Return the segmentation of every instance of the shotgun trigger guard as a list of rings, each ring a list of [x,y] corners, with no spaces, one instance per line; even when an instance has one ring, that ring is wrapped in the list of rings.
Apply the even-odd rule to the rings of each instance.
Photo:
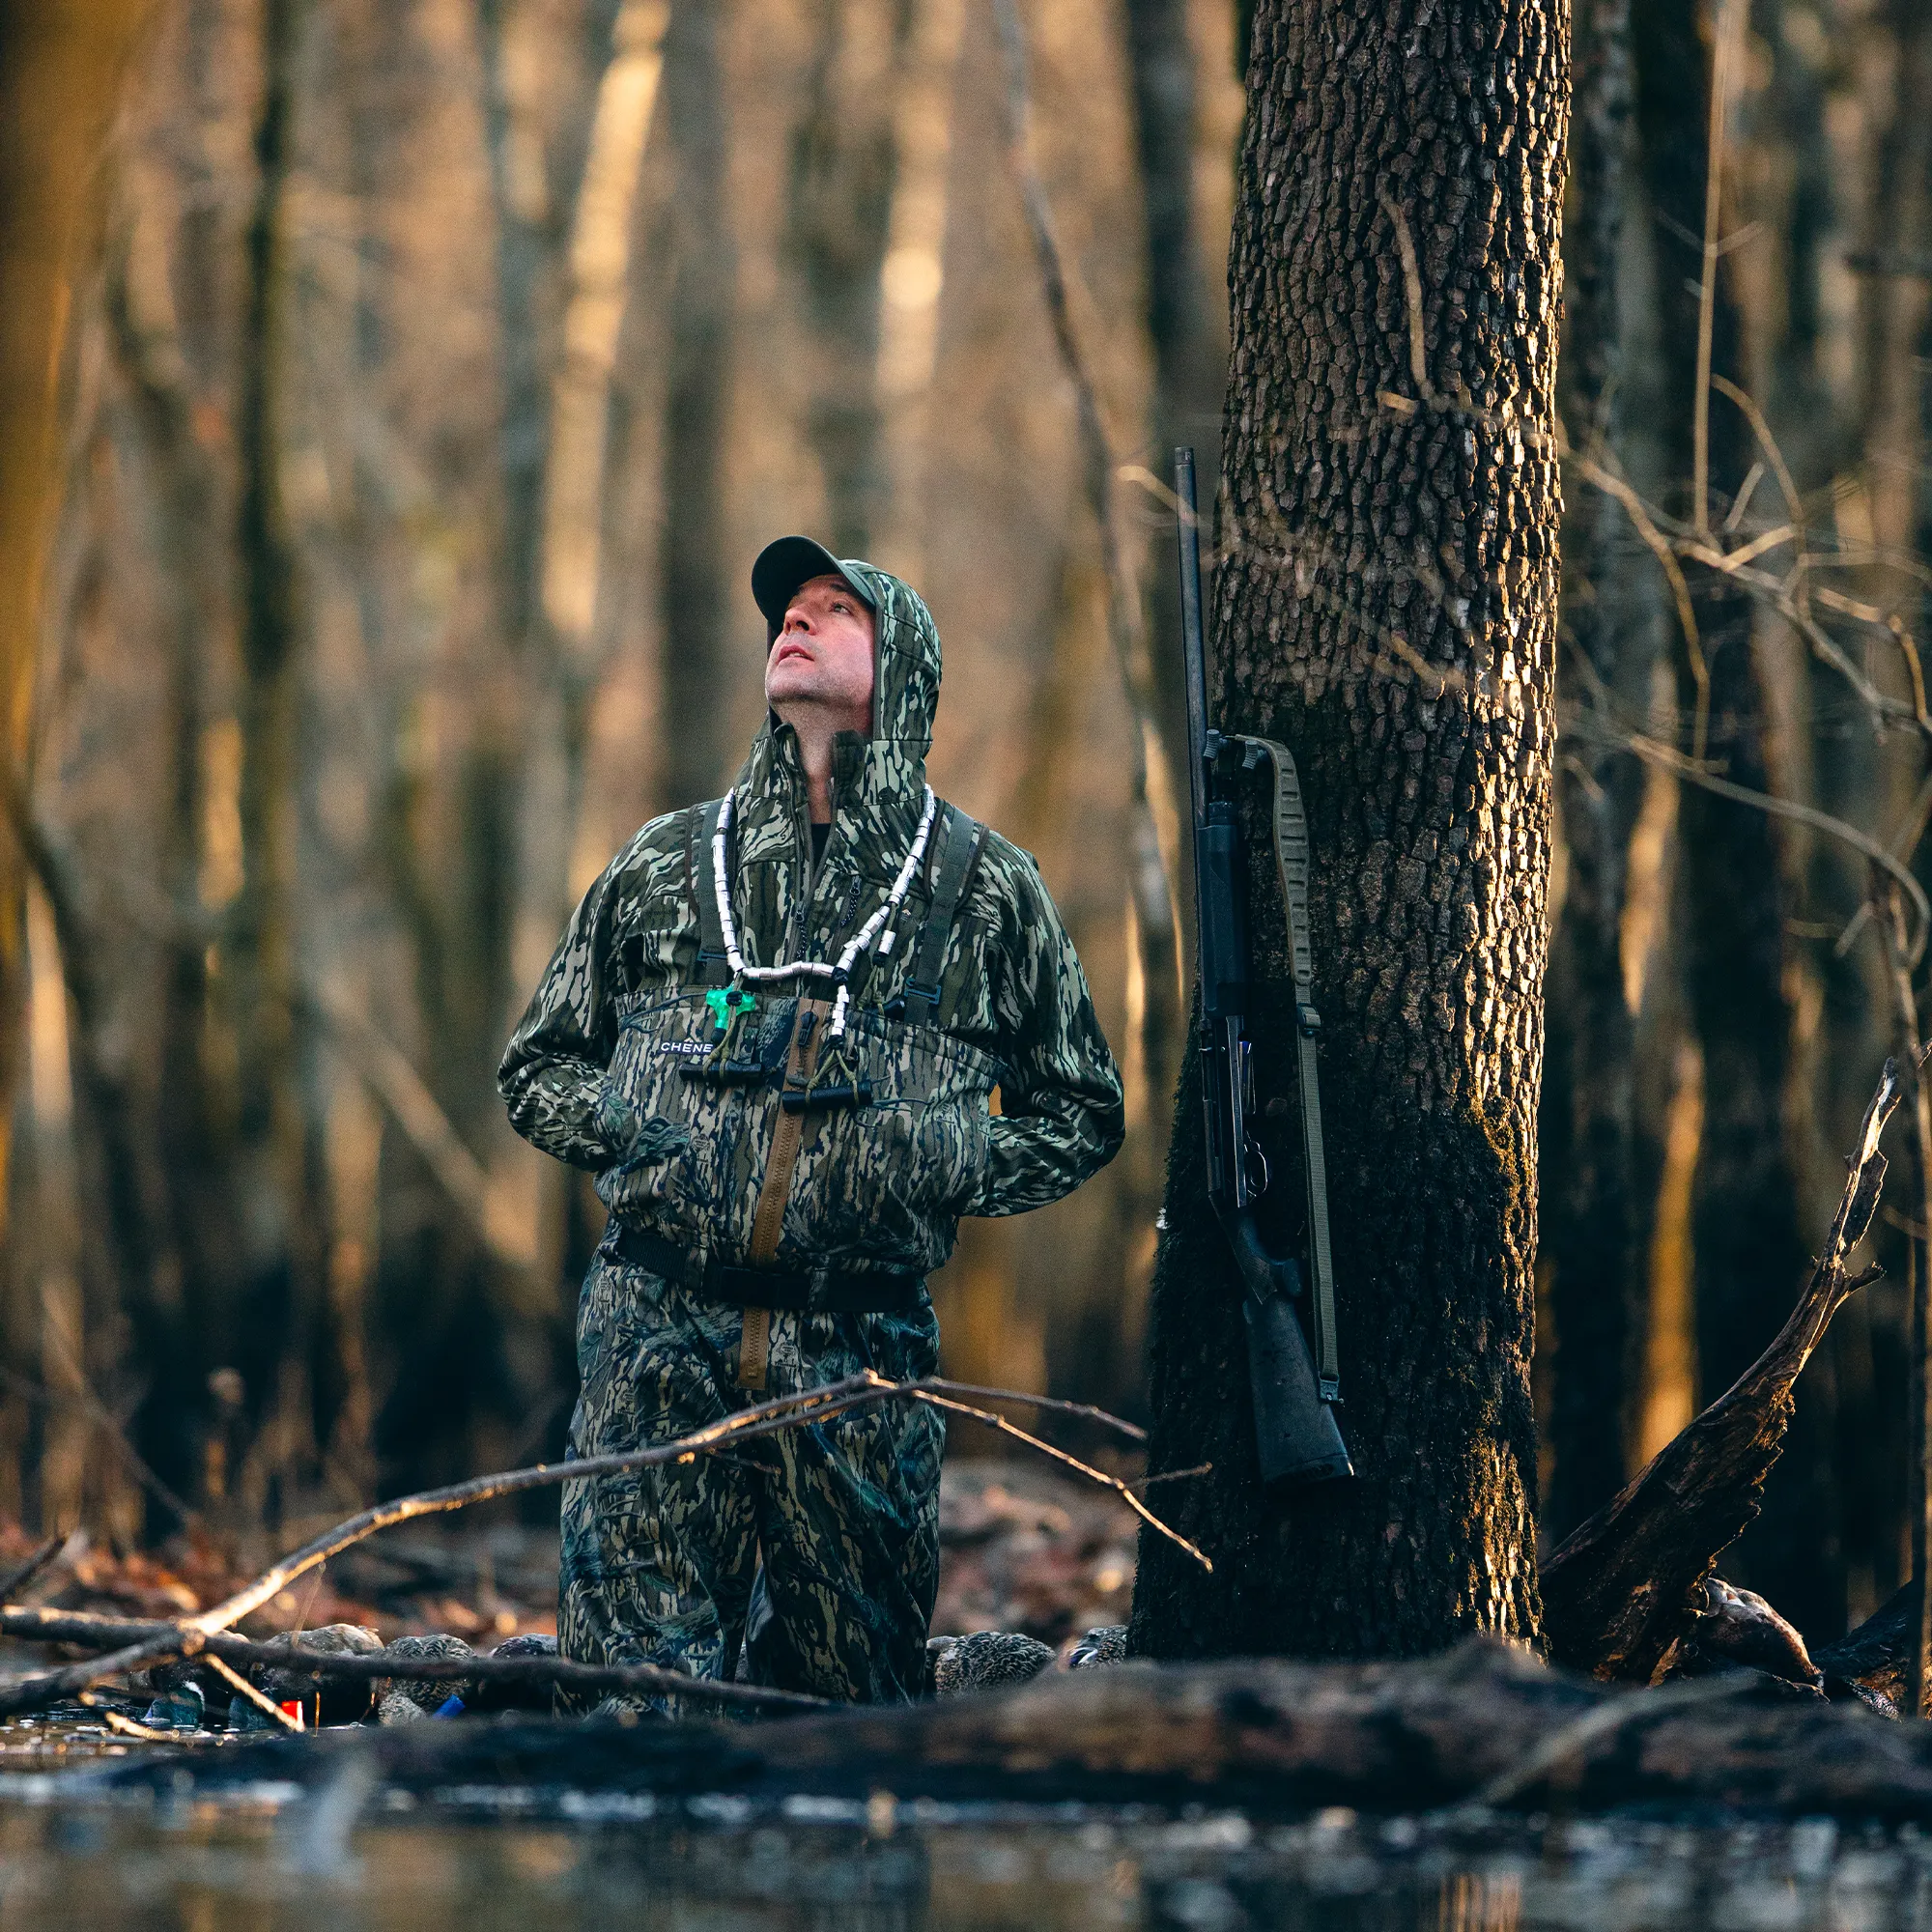
[[[1244,1159],[1247,1165],[1247,1188],[1251,1198],[1258,1199],[1267,1192],[1271,1178],[1271,1171],[1264,1150],[1252,1137],[1247,1140],[1244,1151]]]

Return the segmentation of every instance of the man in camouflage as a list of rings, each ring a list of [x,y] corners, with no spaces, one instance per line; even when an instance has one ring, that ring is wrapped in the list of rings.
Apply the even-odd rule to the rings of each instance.
[[[581,1294],[574,1459],[676,1438],[750,1403],[820,1385],[867,1368],[895,1380],[933,1372],[938,1335],[923,1278],[952,1253],[959,1216],[1017,1213],[1061,1198],[1113,1156],[1123,1133],[1121,1085],[1073,949],[1030,856],[930,795],[923,775],[940,683],[940,639],[923,601],[895,577],[796,536],[770,545],[753,566],[753,592],[768,625],[767,717],[729,797],[721,895],[714,861],[724,800],[654,819],[621,851],[581,904],[504,1058],[498,1080],[516,1128],[547,1153],[593,1172],[611,1219]],[[564,1487],[559,1632],[563,1655],[590,1662],[643,1662],[756,1682],[852,1701],[899,1701],[918,1694],[937,1577],[941,1421],[924,1405],[882,1404],[768,1438],[735,1454]],[[733,969],[839,960],[891,896],[925,824],[926,846],[902,898],[842,975],[759,980]]]

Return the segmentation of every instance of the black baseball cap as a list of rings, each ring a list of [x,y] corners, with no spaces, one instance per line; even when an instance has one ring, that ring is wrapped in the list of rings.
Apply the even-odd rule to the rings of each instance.
[[[819,576],[839,576],[851,583],[857,596],[876,612],[877,602],[861,576],[815,540],[804,535],[790,535],[773,541],[760,552],[753,567],[751,582],[752,593],[768,624],[768,640],[777,637],[791,598],[801,585]]]

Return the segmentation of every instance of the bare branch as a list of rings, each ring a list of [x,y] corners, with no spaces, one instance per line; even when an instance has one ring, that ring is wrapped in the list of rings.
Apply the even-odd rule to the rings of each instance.
[[[1567,722],[1570,728],[1605,746],[1626,751],[1701,788],[1772,814],[1798,822],[1836,838],[1861,853],[1894,879],[1909,896],[1919,919],[1910,954],[1914,966],[1922,957],[1932,923],[1932,902],[1910,869],[1876,838],[1850,823],[1807,806],[1735,783],[1707,770],[1702,764],[1661,743],[1608,723],[1599,713],[1588,711],[1574,714]]]
[[[205,1653],[205,1661],[237,1692],[285,1729],[299,1730],[301,1725],[220,1657]]]
[[[1101,537],[1108,594],[1108,632],[1137,728],[1133,776],[1134,809],[1150,820],[1160,861],[1158,876],[1164,904],[1151,904],[1146,867],[1135,867],[1130,876],[1144,939],[1170,948],[1175,972],[1184,954],[1177,920],[1180,828],[1164,736],[1155,706],[1129,531],[1116,486],[1116,465],[1100,406],[1097,385],[1072,318],[1069,278],[1048,197],[1033,156],[1027,53],[1016,0],[994,0],[994,12],[1006,61],[1009,156],[1020,191],[1056,347],[1076,394],[1086,493]]]
[[[753,1709],[803,1710],[829,1708],[829,1700],[803,1693],[692,1677],[655,1664],[592,1665],[554,1657],[395,1657],[385,1650],[357,1653],[324,1653],[279,1642],[266,1644],[218,1633],[204,1639],[201,1661],[246,1667],[259,1665],[320,1682],[438,1682],[459,1677],[467,1684],[556,1689],[593,1696],[629,1693],[672,1694],[720,1705]],[[8,1606],[0,1609],[0,1634],[27,1641],[85,1645],[99,1650],[174,1634],[178,1627],[168,1622]]]
[[[0,1686],[0,1717],[42,1707],[112,1676],[200,1652],[210,1638],[273,1598],[298,1578],[361,1540],[397,1523],[531,1490],[675,1463],[689,1463],[718,1447],[757,1439],[883,1400],[914,1401],[970,1413],[1122,1495],[1143,1519],[1211,1571],[1208,1557],[1149,1511],[1122,1482],[1054,1448],[989,1410],[978,1410],[940,1392],[952,1384],[923,1380],[895,1383],[868,1370],[838,1381],[739,1410],[685,1436],[638,1450],[493,1474],[376,1505],[325,1531],[211,1609],[171,1624],[108,1656]]]

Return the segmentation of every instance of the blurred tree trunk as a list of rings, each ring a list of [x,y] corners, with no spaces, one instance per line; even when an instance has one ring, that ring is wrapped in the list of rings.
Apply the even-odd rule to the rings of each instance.
[[[1780,822],[1751,808],[1686,785],[1679,804],[1688,1006],[1704,1063],[1704,1124],[1692,1207],[1700,1403],[1723,1392],[1774,1336],[1807,1262],[1793,1150],[1794,1092],[1789,943],[1790,867]],[[1708,139],[1716,25],[1674,0],[1633,0],[1637,115],[1648,191],[1661,227],[1661,336],[1670,471],[1681,485],[1692,476],[1698,327],[1698,240],[1704,234]],[[1804,1630],[1824,1636],[1842,1619],[1843,1575],[1831,1536],[1829,1381],[1815,1368],[1762,1518],[1741,1546],[1749,1580]],[[1692,577],[1692,606],[1709,680],[1707,754],[1732,782],[1771,791],[1768,695],[1754,644],[1752,603],[1714,572]],[[1709,472],[1713,522],[1726,515],[1754,456],[1747,420],[1724,397],[1710,398]],[[1712,371],[1743,384],[1742,321],[1728,265],[1719,261],[1714,302]],[[1679,664],[1678,703],[1690,722],[1700,700],[1688,652]]]
[[[875,393],[879,410],[881,504],[867,554],[916,586],[926,582],[928,514],[926,482],[934,446],[928,408],[937,363],[941,294],[944,287],[960,43],[966,0],[905,0],[902,55],[896,74],[892,203],[887,219],[887,254],[881,276]]]
[[[714,795],[735,763],[723,658],[735,633],[751,647],[749,594],[742,572],[731,567],[724,525],[724,463],[735,260],[726,192],[726,118],[719,8],[710,0],[674,0],[666,48],[667,127],[675,167],[668,385],[664,445],[664,523],[661,552],[663,732],[658,796],[668,810]]]
[[[1221,400],[1226,386],[1226,328],[1213,302],[1197,230],[1194,188],[1196,69],[1187,0],[1127,0],[1126,28],[1139,175],[1146,213],[1146,326],[1154,359],[1155,390],[1151,411],[1154,471],[1166,475],[1176,443],[1195,444],[1204,503],[1212,501],[1219,474]],[[1152,640],[1151,700],[1169,754],[1168,790],[1175,799],[1187,798],[1185,697],[1175,627],[1179,604],[1178,562],[1172,541],[1156,544],[1147,575],[1147,620]],[[1150,1196],[1166,1154],[1166,1103],[1178,1074],[1184,1032],[1178,986],[1169,980],[1170,948],[1148,948],[1143,1057],[1153,1131],[1144,1151]],[[1187,904],[1191,891],[1192,844],[1180,838],[1171,889]]]
[[[1156,377],[1156,447],[1164,458],[1172,442],[1195,441],[1203,476],[1215,477],[1221,398],[1225,384],[1225,330],[1208,298],[1209,281],[1197,232],[1194,199],[1196,71],[1187,0],[1125,0],[1127,42],[1139,173],[1146,210],[1146,314]]]
[[[1636,1253],[1634,1186],[1635,1018],[1626,987],[1621,943],[1632,840],[1644,796],[1644,772],[1635,760],[1583,739],[1567,744],[1555,771],[1569,872],[1548,966],[1546,1070],[1541,1112],[1542,1247],[1554,1335],[1539,1335],[1539,1349],[1554,1344],[1549,1428],[1554,1469],[1541,1514],[1546,1537],[1556,1542],[1618,1491],[1627,1477],[1636,1389],[1644,1273]],[[1566,414],[1574,443],[1617,445],[1624,360],[1620,252],[1626,209],[1632,111],[1628,0],[1589,0],[1577,11],[1570,213],[1564,239],[1566,327],[1563,367]],[[1634,587],[1627,515],[1610,495],[1581,482],[1571,491],[1564,529],[1562,685],[1570,701],[1589,707],[1607,695],[1628,716],[1645,713],[1655,637]]]
[[[1787,0],[1764,40],[1773,54],[1769,90],[1755,117],[1773,128],[1786,186],[1779,205],[1783,300],[1760,325],[1774,329],[1763,405],[1801,488],[1858,475],[1863,442],[1862,395],[1834,381],[1828,361],[1846,334],[1831,290],[1843,261],[1855,184],[1840,181],[1832,126],[1843,59],[1833,36],[1809,34],[1795,0]],[[1906,1577],[1897,1546],[1909,1458],[1903,1392],[1890,1396],[1904,1337],[1888,1298],[1860,1295],[1836,1318],[1802,1395],[1828,1384],[1833,1401],[1832,1520],[1844,1549],[1847,1623],[1860,1623]],[[1874,1066],[1890,1048],[1888,990],[1874,929],[1847,950],[1826,941],[1802,948],[1801,1011],[1816,1004],[1816,1030],[1803,1030],[1797,1070],[1809,1096],[1814,1131],[1804,1149],[1805,1228],[1824,1226],[1838,1180],[1839,1155],[1854,1139]],[[1766,633],[1802,667],[1796,687],[1806,715],[1792,735],[1795,764],[1809,755],[1809,799],[1851,824],[1890,828],[1904,820],[1910,806],[1888,787],[1914,759],[1902,739],[1880,749],[1839,673],[1770,619]],[[1863,913],[1871,886],[1868,863],[1835,839],[1817,838],[1804,851],[1804,916],[1818,927],[1839,932]],[[1866,156],[1867,245],[1884,248],[1901,243],[1898,155],[1880,137]],[[1894,69],[1901,109],[1909,98],[1908,62]],[[1776,521],[1784,506],[1760,495],[1760,521]],[[1893,8],[1895,29],[1923,9]],[[1868,383],[1873,374],[1868,352],[1853,358]],[[1829,548],[1831,533],[1813,528],[1811,545]],[[1851,577],[1833,574],[1840,588],[1853,589]],[[1932,101],[1920,100],[1917,112],[1932,117]]]
[[[1889,125],[1874,149],[1870,250],[1864,259],[1863,451],[1871,497],[1872,535],[1881,552],[1911,553],[1928,501],[1922,462],[1925,439],[1925,341],[1932,291],[1925,251],[1932,239],[1932,11],[1919,0],[1892,0],[1889,22],[1895,41],[1895,71]],[[1910,609],[1916,585],[1906,571],[1880,566],[1880,594]]]
[[[876,376],[880,331],[881,289],[895,176],[895,109],[911,20],[907,0],[818,0],[812,53],[804,83],[804,110],[792,137],[787,187],[787,240],[802,284],[808,431],[825,481],[828,542],[835,554],[868,556],[881,523],[883,477]]]
[[[1206,1197],[1195,1056],[1179,1096],[1153,1309],[1151,1469],[1214,1465],[1167,1505],[1215,1560],[1211,1577],[1153,1537],[1144,1541],[1130,1643],[1141,1654],[1408,1654],[1439,1647],[1472,1628],[1535,1637],[1534,1438],[1528,1381],[1559,492],[1553,442],[1559,224],[1569,82],[1565,21],[1522,0],[1366,6],[1355,0],[1259,0],[1231,270],[1234,325],[1220,566],[1211,600],[1222,724],[1293,746],[1311,812],[1314,933],[1347,1431],[1359,1480],[1266,1498],[1257,1480],[1238,1285]],[[1256,864],[1257,1055],[1262,1134],[1285,1203],[1296,1155],[1273,1122],[1292,1110],[1292,1030],[1266,859]],[[1260,799],[1246,816],[1252,851],[1268,850]],[[1412,291],[1403,270],[1410,237],[1419,256]]]
[[[214,407],[196,387],[167,278],[140,256],[137,234],[158,232],[181,213],[168,205],[164,180],[129,178],[106,262],[102,295],[108,350],[130,405],[148,508],[147,546],[172,562],[163,579],[157,640],[167,667],[165,715],[170,784],[160,810],[161,886],[176,921],[155,939],[162,956],[158,1089],[151,1111],[124,1081],[115,1081],[99,1041],[108,1014],[99,935],[84,930],[77,879],[50,892],[69,973],[77,1075],[110,1206],[100,1227],[132,1328],[133,1352],[150,1378],[134,1428],[140,1453],[175,1488],[193,1491],[208,1414],[206,1375],[234,1356],[244,1268],[233,1171],[234,1095],[220,1076],[231,1016],[215,1016],[204,915],[226,911],[241,884],[241,855],[204,849],[211,793],[226,807],[239,784],[241,741],[234,718],[212,716],[207,687],[231,628],[237,586],[227,538],[233,499],[196,426],[197,410]],[[156,1205],[143,1212],[142,1180],[153,1174]],[[213,264],[190,256],[186,271],[213,278]]]
[[[250,1384],[275,1409],[276,1462],[312,1435],[311,1378],[324,1353],[315,1328],[327,1313],[327,1215],[319,1123],[307,1104],[309,1042],[300,993],[296,907],[302,637],[302,568],[283,494],[293,319],[289,197],[295,168],[299,69],[308,0],[263,0],[260,17],[262,86],[254,131],[255,195],[245,242],[245,288],[237,425],[240,469],[235,559],[239,575],[242,888],[230,913],[225,956],[236,1046],[231,1181],[241,1209],[236,1218],[248,1298],[242,1331],[254,1341],[258,1370]]]
[[[150,0],[0,0],[0,745],[9,793],[23,804],[30,763],[44,548],[66,470],[59,428],[57,380],[76,267],[88,236],[96,160],[112,120],[127,61],[150,9]],[[0,829],[0,1236],[4,1236],[25,978],[24,917],[27,856],[13,827]]]

